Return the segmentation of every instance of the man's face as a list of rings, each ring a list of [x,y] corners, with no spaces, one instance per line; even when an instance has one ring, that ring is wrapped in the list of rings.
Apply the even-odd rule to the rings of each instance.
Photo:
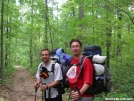
[[[79,43],[80,42],[72,42],[71,47],[70,47],[72,52],[74,56],[77,56],[81,54],[82,48]]]
[[[41,54],[42,61],[45,63],[48,63],[50,59],[50,56],[48,51],[42,51]]]

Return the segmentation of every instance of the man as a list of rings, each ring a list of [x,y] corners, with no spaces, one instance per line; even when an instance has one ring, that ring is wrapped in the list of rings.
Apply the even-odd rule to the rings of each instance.
[[[93,101],[93,96],[94,95],[85,93],[88,88],[92,85],[93,81],[93,68],[92,64],[88,58],[86,58],[83,60],[82,69],[81,71],[80,66],[81,65],[75,66],[77,67],[76,70],[76,75],[78,76],[76,81],[72,83],[71,81],[69,84],[69,85],[72,91],[71,94],[72,101]],[[73,55],[73,57],[71,61],[71,64],[78,64],[82,56],[82,43],[78,40],[76,39],[74,39],[70,41],[70,45],[71,51]],[[78,90],[75,91],[74,89],[76,86]],[[69,81],[71,80],[69,79],[68,79]]]
[[[57,63],[55,63],[55,67],[53,73],[52,70],[52,66],[53,62],[50,58],[50,53],[49,49],[46,48],[42,50],[41,53],[42,62],[39,64],[38,69],[36,75],[36,83],[34,85],[35,88],[40,85],[40,89],[43,91],[45,91],[45,101],[62,101],[62,95],[58,93],[58,92],[57,88],[53,88],[57,85],[60,84],[60,79],[61,81],[63,77],[62,76],[62,72],[59,64]]]

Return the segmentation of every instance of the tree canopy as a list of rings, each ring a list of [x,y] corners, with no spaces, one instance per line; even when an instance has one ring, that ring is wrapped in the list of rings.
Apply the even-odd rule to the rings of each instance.
[[[0,83],[4,83],[4,69],[5,71],[17,64],[26,66],[30,70],[35,71],[37,66],[40,61],[40,52],[42,48],[47,47],[51,50],[52,49],[62,47],[65,51],[65,52],[71,55],[70,50],[69,43],[71,39],[79,38],[83,42],[83,46],[98,45],[102,48],[102,54],[107,56],[107,60],[106,62],[113,76],[113,82],[116,82],[115,88],[116,92],[113,92],[117,94],[119,92],[123,92],[117,96],[134,97],[134,86],[132,85],[134,77],[133,71],[134,71],[133,65],[134,55],[133,56],[134,46],[133,40],[134,34],[134,0],[68,0],[61,6],[54,0],[1,0],[0,3],[1,13],[0,20],[1,18],[0,35]],[[122,85],[130,82],[130,88]],[[128,78],[127,80],[123,80],[126,76],[127,75],[133,78]],[[120,82],[122,86],[119,86]],[[122,80],[125,82],[120,81]],[[131,90],[131,92],[128,91]]]

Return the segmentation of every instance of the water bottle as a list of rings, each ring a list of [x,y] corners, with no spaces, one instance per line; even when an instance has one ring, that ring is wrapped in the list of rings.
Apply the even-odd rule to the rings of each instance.
[[[105,78],[103,76],[99,76],[99,79],[102,80]]]
[[[96,80],[103,80],[105,78],[102,76],[98,76],[94,78],[96,78]]]

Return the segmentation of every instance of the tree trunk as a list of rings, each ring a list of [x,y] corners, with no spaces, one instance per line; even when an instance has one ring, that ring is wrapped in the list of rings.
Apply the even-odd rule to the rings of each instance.
[[[118,30],[117,39],[118,37],[117,43],[116,56],[116,60],[117,68],[119,64],[119,60],[121,64],[122,63],[122,59],[120,60],[119,57],[120,55],[121,57],[122,58],[121,53],[121,30],[122,26],[121,28],[122,24],[121,26],[122,15],[120,11],[119,9],[117,12],[119,22],[118,25]]]
[[[46,13],[44,14],[46,14],[46,18],[44,19],[46,19],[45,26],[45,35],[44,46],[47,47],[48,47],[48,36],[47,38],[48,30],[48,22],[47,24],[48,18],[48,7],[47,0],[45,0],[45,2],[46,6],[45,4],[46,9]]]
[[[84,13],[83,6],[81,3],[79,6],[79,20],[80,20],[84,17]],[[83,24],[80,24],[81,29],[83,26]]]
[[[10,46],[9,41],[9,27],[8,26],[4,29],[6,29],[6,40],[5,44],[6,42],[5,47],[5,67],[8,67],[9,61],[9,44]],[[9,17],[9,15],[7,15],[7,26],[11,20]],[[7,13],[8,14],[9,14],[8,11],[9,11],[9,7],[7,5],[7,10],[8,8]],[[7,1],[8,3],[9,5],[9,0]],[[10,19],[10,20],[9,21],[9,19]]]
[[[80,21],[84,16],[83,4],[79,4],[79,17],[78,15],[79,19]],[[84,26],[81,22],[79,26],[80,28],[80,33],[83,28]],[[78,37],[78,39],[80,39],[81,41],[82,37],[82,35],[81,33]]]
[[[106,24],[109,26],[106,26],[106,37],[107,35],[106,44],[106,48],[107,46],[106,52],[107,56],[106,65],[109,69],[110,57],[110,50],[109,52],[111,45],[111,39],[112,27],[110,26],[111,20],[110,22],[109,17],[110,7],[107,2],[109,0],[106,0]]]
[[[3,84],[4,82],[4,74],[3,67],[4,69],[3,64],[4,64],[3,57],[3,24],[4,10],[4,0],[2,0],[2,1],[1,5],[2,3],[1,8],[1,36],[0,47],[1,45],[0,51],[0,55],[1,53],[0,58],[0,83]]]
[[[29,42],[30,46],[30,54],[29,52],[30,56],[30,65],[31,69],[33,65],[33,59],[32,52],[33,48],[32,50],[33,42],[33,36],[32,38],[33,34],[33,30],[31,29],[30,40]],[[33,7],[34,5],[33,4],[34,0],[32,0],[32,6],[31,17],[32,15],[31,20],[31,25],[32,27],[31,28],[33,28]]]
[[[53,47],[54,49],[52,37],[51,28],[49,21],[49,17],[48,19],[47,23],[48,21],[49,30],[50,38],[50,42],[53,50]],[[57,15],[57,29],[58,27],[58,13]],[[58,5],[57,7],[57,12],[58,10]],[[47,8],[47,10],[48,10],[48,9]],[[58,32],[58,31],[57,30],[57,32]]]
[[[121,24],[118,24],[118,36],[117,34],[118,40],[117,40],[118,42],[117,45],[118,43],[117,47],[116,56],[119,56],[121,51],[120,43],[121,37]],[[118,12],[118,19],[120,23],[122,19],[122,15],[120,11],[118,10],[117,14]]]

